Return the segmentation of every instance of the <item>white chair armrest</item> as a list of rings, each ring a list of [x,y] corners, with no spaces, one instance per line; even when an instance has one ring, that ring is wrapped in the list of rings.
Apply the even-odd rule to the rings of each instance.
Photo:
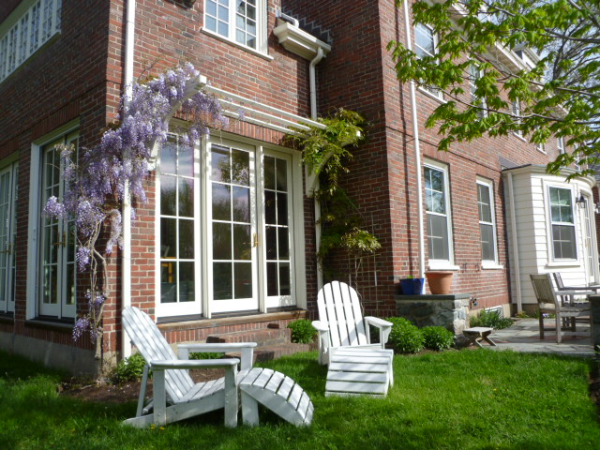
[[[253,352],[258,343],[254,342],[248,342],[246,343],[196,343],[178,344],[178,351],[180,359],[184,360],[188,360],[191,352],[217,353],[222,352],[241,352],[241,363],[240,367],[242,370],[251,368],[253,364]]]
[[[379,327],[391,327],[393,324],[391,322],[375,317],[371,316],[367,316],[366,315],[365,320],[368,324]]]
[[[150,361],[149,365],[154,371],[159,370],[184,369],[219,368],[229,368],[236,367],[240,361],[236,358],[228,358],[226,359],[198,360],[160,360]]]
[[[313,320],[312,325],[317,331],[322,332],[329,332],[329,328],[326,323],[325,323],[321,321],[314,321]]]
[[[383,348],[388,341],[390,332],[393,325],[391,322],[378,318],[371,316],[365,316],[365,321],[368,325],[378,327],[380,334],[380,342]]]

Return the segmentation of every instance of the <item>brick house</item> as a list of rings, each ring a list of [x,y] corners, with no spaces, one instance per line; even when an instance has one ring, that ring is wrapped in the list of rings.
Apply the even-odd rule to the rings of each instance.
[[[542,149],[517,135],[462,144],[443,154],[436,150],[436,131],[423,128],[425,119],[444,97],[426,90],[398,84],[386,43],[409,38],[420,52],[435,50],[435,35],[423,24],[406,28],[402,9],[387,1],[221,0],[4,0],[0,10],[0,348],[24,354],[35,359],[74,370],[97,370],[88,337],[72,342],[73,322],[86,303],[78,298],[73,245],[69,245],[69,222],[50,221],[41,214],[47,196],[60,192],[60,173],[53,145],[72,142],[80,146],[94,146],[105,126],[118,116],[119,99],[130,76],[159,73],[188,60],[207,78],[214,93],[250,108],[257,120],[233,121],[227,129],[213,132],[190,155],[180,148],[175,135],[159,153],[157,166],[148,176],[148,202],[137,209],[137,219],[125,235],[125,248],[110,261],[109,284],[112,294],[105,312],[103,354],[107,359],[129,351],[120,323],[120,309],[132,303],[151,313],[170,342],[202,340],[212,333],[262,328],[273,322],[283,325],[299,317],[313,317],[320,278],[315,255],[318,225],[299,153],[283,145],[286,124],[312,123],[306,118],[341,107],[358,111],[370,122],[368,142],[355,151],[345,185],[383,248],[366,262],[359,284],[365,309],[382,317],[395,315],[399,279],[428,270],[453,270],[453,292],[470,299],[469,309],[500,307],[507,313],[534,303],[527,273],[561,270],[570,282],[598,280],[598,274],[591,178],[572,182],[543,173],[543,166],[565,148],[560,140],[550,140]],[[242,184],[223,180],[210,164],[243,160],[252,176]],[[183,187],[193,194],[184,205],[169,205],[169,197]],[[222,215],[214,203],[225,198],[236,205],[238,216]],[[248,255],[242,256],[236,232],[252,237]],[[507,63],[523,64],[528,55],[506,54]],[[343,278],[342,264],[330,261]]]

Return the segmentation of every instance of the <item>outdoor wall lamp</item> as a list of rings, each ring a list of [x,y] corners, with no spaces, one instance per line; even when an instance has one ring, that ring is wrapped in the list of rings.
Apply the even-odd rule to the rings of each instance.
[[[585,197],[582,193],[577,199],[576,197],[576,204],[581,208],[585,208],[587,202]]]

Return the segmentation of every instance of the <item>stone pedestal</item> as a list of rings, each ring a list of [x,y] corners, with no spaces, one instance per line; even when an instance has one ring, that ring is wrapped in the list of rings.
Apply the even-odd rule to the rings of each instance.
[[[595,350],[599,348],[600,344],[600,295],[593,295],[589,297],[591,308],[591,337],[592,345]]]
[[[463,329],[468,328],[469,306],[469,301],[472,294],[453,294],[449,295],[416,295],[412,296],[402,295],[395,295],[396,308],[396,312],[398,316],[406,318],[410,320],[420,328],[427,326],[441,326],[446,328],[451,331],[456,335],[462,335]]]

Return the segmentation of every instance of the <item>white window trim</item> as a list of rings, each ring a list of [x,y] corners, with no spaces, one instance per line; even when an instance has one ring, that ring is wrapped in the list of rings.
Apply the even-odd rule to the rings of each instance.
[[[417,27],[421,26],[426,28],[430,30],[432,35],[434,48],[434,54],[429,56],[434,56],[438,53],[439,37],[434,31],[430,25],[420,23],[416,23],[414,27],[414,43],[415,49],[422,49],[426,53],[430,54],[417,44],[416,33],[417,35]],[[419,85],[418,88],[420,91],[435,99],[439,101],[444,102],[444,95],[442,89],[434,90],[436,89],[431,90],[424,86]]]
[[[37,317],[39,309],[39,293],[38,289],[39,271],[39,260],[41,253],[39,246],[41,238],[41,199],[40,184],[43,158],[42,149],[45,145],[55,140],[62,135],[66,135],[75,131],[79,128],[79,121],[75,120],[66,124],[49,134],[34,142],[31,147],[30,179],[29,194],[27,269],[26,300],[26,318],[28,321]]]
[[[561,154],[565,153],[565,141],[563,136],[557,138],[557,149],[560,155]]]
[[[207,211],[211,203],[206,186],[210,181],[208,161],[211,141],[217,144],[222,140],[224,145],[233,144],[243,147],[254,146],[256,170],[261,170],[264,155],[272,151],[291,155],[291,177],[292,188],[288,213],[293,211],[293,221],[289,224],[293,232],[290,247],[290,258],[292,262],[291,297],[295,298],[297,308],[307,309],[304,216],[304,201],[302,185],[303,180],[302,175],[301,154],[288,148],[275,145],[265,145],[259,141],[234,135],[221,131],[218,136],[204,136],[196,150],[199,177],[195,186],[201,186],[201,193],[198,197],[200,211]],[[200,279],[200,309],[194,313],[208,319],[214,314],[211,307],[211,295],[208,282],[212,277],[212,249],[208,226],[203,222],[201,226],[197,227],[198,241],[203,243],[201,251],[197,255],[197,275]],[[155,299],[157,317],[161,318],[182,315],[168,312],[169,305],[161,305],[160,240],[160,177],[156,176],[156,185],[155,246],[157,250],[155,260],[155,280],[156,290]],[[260,252],[256,263],[259,274],[257,278],[258,311],[265,314],[269,309],[267,296],[266,273],[262,273],[264,260],[264,252]],[[264,226],[264,206],[261,201],[257,201],[257,213],[256,227],[261,230]],[[258,177],[256,184],[257,196],[264,186],[262,177]],[[200,220],[205,221],[205,217],[201,214]]]
[[[50,27],[47,36],[43,36],[44,12],[44,0],[27,0],[22,2],[18,6],[5,21],[0,24],[0,82],[6,79],[20,67],[24,64],[58,33],[60,33],[61,25],[61,18],[57,12],[62,12],[62,0],[50,0],[52,3],[50,7]],[[31,38],[31,12],[36,4],[39,9],[39,20],[36,41],[32,45]],[[16,33],[14,44],[16,48],[14,55],[14,66],[9,67],[10,56],[10,41],[12,33]],[[27,16],[26,31],[28,32],[23,33],[23,19]],[[22,39],[24,34],[26,39],[26,44],[22,44]],[[25,54],[21,53],[24,49]]]
[[[211,30],[206,27],[206,0],[203,0],[203,25],[201,29],[202,32],[215,38],[268,60],[273,60],[273,57],[268,55],[268,35],[267,31],[268,23],[266,0],[257,0],[256,13],[257,35],[256,34],[257,47],[256,49],[240,43],[235,40],[235,8],[230,7],[230,21],[228,22],[230,30],[229,36],[224,36],[216,32]],[[232,23],[231,19],[232,15],[234,18]],[[233,2],[233,0],[228,1]]]
[[[522,114],[521,103],[519,99],[517,99],[511,103],[511,113],[515,116],[522,116]],[[512,133],[519,138],[524,141],[526,141],[526,140],[521,131],[516,131]],[[520,123],[521,123],[521,119],[519,118],[520,119],[515,118],[514,120]]]
[[[475,100],[481,100],[481,105],[478,106],[483,109],[478,110],[478,115],[481,114],[480,119],[486,118],[488,115],[487,103],[485,98],[481,99],[475,95],[474,91],[476,88],[476,80],[471,79],[472,74],[471,72],[472,68],[476,68],[473,62],[469,67],[469,75],[468,82],[470,90],[470,103],[474,105]],[[483,70],[478,70],[477,79],[480,79],[484,74]]]
[[[504,267],[499,264],[498,253],[497,223],[495,213],[495,194],[493,181],[481,177],[477,177],[476,184],[479,185],[486,186],[489,190],[490,199],[488,199],[490,203],[491,222],[486,222],[478,221],[479,224],[491,225],[493,230],[494,259],[495,260],[487,260],[481,259],[481,263],[482,269],[501,269]]]
[[[4,292],[0,292],[4,300],[0,300],[0,313],[5,313],[14,314],[15,300],[14,295],[16,291],[15,280],[13,276],[13,269],[16,263],[16,242],[12,239],[16,238],[16,200],[18,196],[18,176],[19,164],[17,160],[0,167],[0,174],[4,172],[8,173],[9,179],[9,185],[6,224],[8,225],[6,230],[8,241],[8,248],[4,250],[8,256],[7,265],[4,269],[9,272],[0,275],[5,278]],[[12,298],[5,294],[12,291]]]
[[[572,187],[561,184],[543,181],[543,189],[545,200],[544,202],[546,209],[545,219],[547,232],[547,251],[549,256],[547,266],[549,267],[572,266],[581,266],[580,253],[578,245],[577,207],[575,201],[575,193]],[[552,229],[553,223],[552,218],[550,188],[562,189],[570,191],[571,195],[571,203],[573,218],[573,224],[575,241],[574,245],[575,249],[575,258],[556,258],[554,252],[554,243]]]
[[[449,259],[447,260],[431,259],[428,254],[428,266],[430,270],[458,270],[461,268],[454,264],[454,246],[452,221],[452,212],[450,194],[449,165],[444,164],[433,160],[426,159],[424,162],[424,168],[429,168],[435,170],[444,172],[444,181],[446,216],[446,224],[448,233]],[[425,206],[424,208],[426,216],[429,214]]]

